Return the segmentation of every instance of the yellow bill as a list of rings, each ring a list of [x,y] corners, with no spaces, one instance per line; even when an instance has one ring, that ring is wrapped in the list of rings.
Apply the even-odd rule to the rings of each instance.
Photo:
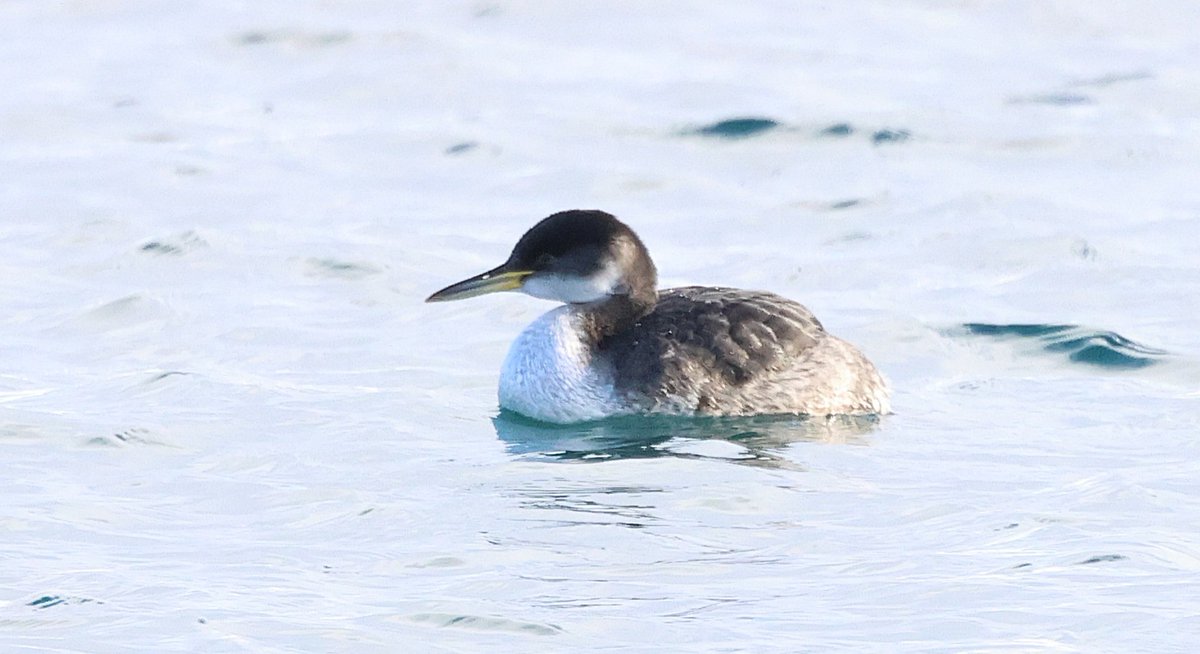
[[[519,270],[507,270],[502,266],[492,270],[448,286],[436,292],[427,298],[425,302],[435,302],[459,300],[496,292],[517,290],[521,287],[525,279],[531,275],[533,271]]]

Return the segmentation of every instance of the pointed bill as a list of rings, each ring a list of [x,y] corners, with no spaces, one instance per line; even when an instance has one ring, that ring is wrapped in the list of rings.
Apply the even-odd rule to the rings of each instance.
[[[492,270],[451,285],[436,292],[427,298],[425,302],[435,302],[459,300],[496,292],[516,290],[521,288],[526,278],[531,275],[533,271],[507,270],[502,266]]]

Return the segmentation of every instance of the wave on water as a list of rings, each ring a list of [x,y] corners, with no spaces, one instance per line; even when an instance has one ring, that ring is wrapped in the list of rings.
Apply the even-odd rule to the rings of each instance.
[[[779,130],[798,131],[797,127],[791,127],[779,121],[770,118],[754,116],[746,116],[726,119],[684,130],[682,136],[697,136],[728,140],[737,140],[746,139]],[[874,146],[908,141],[913,135],[908,129],[880,128],[864,132],[847,122],[839,122],[820,129],[813,135],[819,138],[844,138],[853,136],[861,132],[867,135]]]
[[[961,326],[968,334],[1007,339],[1031,339],[1039,342],[1045,351],[1057,353],[1066,353],[1070,361],[1087,365],[1112,369],[1139,369],[1161,362],[1169,353],[1163,350],[1143,345],[1111,331],[1091,329],[1072,324],[1009,324],[965,323]]]
[[[772,119],[759,117],[738,117],[719,121],[711,124],[698,127],[685,133],[695,135],[726,139],[741,139],[755,136],[780,127],[780,123]]]

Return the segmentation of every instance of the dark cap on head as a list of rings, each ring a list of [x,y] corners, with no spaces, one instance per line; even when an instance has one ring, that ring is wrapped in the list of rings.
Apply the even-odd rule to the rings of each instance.
[[[656,300],[656,269],[639,237],[626,225],[610,214],[599,210],[569,210],[553,214],[539,221],[520,238],[505,263],[496,268],[449,286],[431,295],[428,301],[456,300],[499,291],[519,290],[536,297],[572,303],[590,304],[604,298],[624,298],[641,308],[650,309]]]
[[[609,213],[597,210],[569,210],[553,214],[540,221],[526,232],[514,247],[508,263],[516,268],[532,270],[546,269],[550,264],[584,275],[594,272],[622,235],[641,245],[640,240],[630,228]]]

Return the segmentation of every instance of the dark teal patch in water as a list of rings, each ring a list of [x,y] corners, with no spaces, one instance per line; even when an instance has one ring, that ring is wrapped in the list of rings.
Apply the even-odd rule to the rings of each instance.
[[[167,371],[153,376],[144,382],[146,384],[152,384],[163,380],[173,376],[190,376],[192,373],[180,371]]]
[[[971,334],[1005,338],[1034,338],[1043,342],[1043,347],[1046,351],[1067,353],[1069,359],[1074,362],[1105,368],[1118,369],[1138,369],[1158,363],[1168,352],[1143,345],[1110,331],[1089,330],[1076,325],[1062,324],[1001,324],[967,323],[962,326]]]
[[[445,154],[450,155],[457,155],[464,154],[478,148],[478,143],[473,141],[468,141],[455,144],[445,149]]]
[[[873,144],[878,145],[890,143],[897,143],[909,140],[912,134],[907,130],[902,130],[881,129],[873,133],[872,138]]]
[[[836,123],[821,130],[820,136],[843,137],[847,137],[854,133],[854,129],[849,123]]]
[[[963,325],[970,333],[979,335],[998,336],[1041,337],[1076,329],[1075,325],[1061,324],[1002,324],[966,323]]]
[[[724,120],[694,129],[689,133],[701,136],[728,139],[742,139],[756,136],[779,127],[780,123],[774,120],[765,118],[744,117]]]
[[[1080,562],[1079,565],[1085,565],[1106,562],[1111,562],[1127,560],[1127,556],[1116,554],[1109,554],[1105,555],[1094,556]]]
[[[142,251],[157,253],[158,254],[178,254],[182,253],[182,249],[177,246],[157,241],[151,241],[141,246]]]
[[[38,598],[27,603],[27,605],[39,609],[44,609],[59,605],[72,604],[81,604],[95,602],[91,599],[75,597],[65,597],[57,595],[46,595]],[[101,604],[104,602],[96,602]]]
[[[188,231],[173,237],[148,241],[139,247],[142,252],[158,255],[180,256],[207,246],[206,241],[194,232]]]

